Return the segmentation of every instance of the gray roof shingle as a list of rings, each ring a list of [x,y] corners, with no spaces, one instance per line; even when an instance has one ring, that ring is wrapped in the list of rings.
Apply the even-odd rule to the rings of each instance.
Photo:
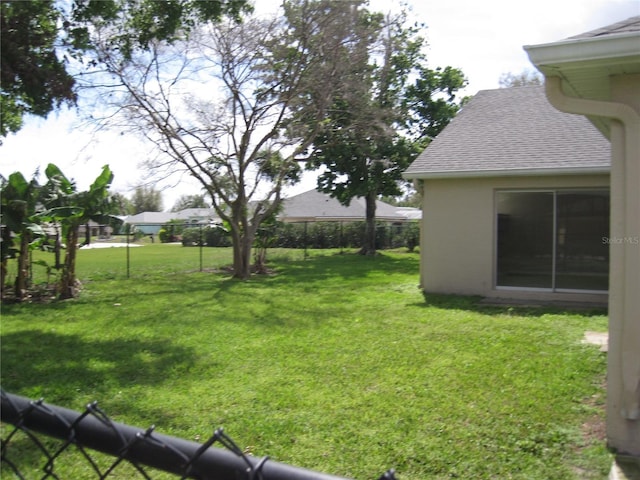
[[[640,15],[638,16],[631,17],[624,20],[577,35],[568,38],[570,39],[591,38],[615,34],[638,32],[640,31]]]
[[[163,224],[168,222],[174,218],[175,214],[168,212],[142,212],[135,215],[129,216],[125,218],[125,222],[129,224]]]
[[[145,224],[154,225],[167,223],[173,220],[182,220],[186,222],[197,223],[207,223],[219,221],[217,214],[214,209],[198,208],[191,208],[176,212],[144,212],[124,218],[126,223],[140,225]]]
[[[314,221],[357,221],[364,220],[366,216],[365,200],[360,197],[354,198],[348,206],[341,205],[338,200],[316,190],[311,190],[283,200],[283,208],[278,217],[279,221],[291,222]],[[219,218],[213,209],[192,208],[176,212],[145,212],[123,218],[126,223],[139,226],[148,225],[158,226],[167,223],[172,220],[182,220],[186,222],[207,224],[219,222]],[[380,201],[376,201],[376,219],[383,221],[401,222],[403,221],[419,219],[421,215],[421,211],[417,209],[396,207]]]
[[[551,174],[586,172],[607,172],[610,167],[610,143],[584,116],[563,113],[555,109],[547,100],[542,86],[519,87],[479,91],[438,136],[416,159],[405,172],[405,178],[416,178],[502,175]]]
[[[336,199],[316,190],[311,190],[306,192],[284,199],[282,211],[277,217],[282,221],[288,222],[315,221],[349,221],[364,220],[366,211],[365,200],[360,197],[354,198],[348,206],[344,206]],[[386,221],[404,221],[408,219],[408,215],[398,211],[398,208],[377,200],[376,205],[376,219]]]

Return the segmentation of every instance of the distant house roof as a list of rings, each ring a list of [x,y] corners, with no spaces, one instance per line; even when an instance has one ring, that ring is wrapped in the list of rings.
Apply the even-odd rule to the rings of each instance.
[[[168,222],[175,217],[175,213],[167,212],[143,212],[137,214],[126,217],[125,222],[126,223],[134,225],[145,224],[163,224]]]
[[[363,198],[354,198],[348,206],[343,206],[338,200],[316,190],[311,190],[283,200],[283,208],[277,219],[284,222],[323,221],[360,221],[365,219],[365,202]],[[213,209],[193,208],[175,212],[145,212],[126,217],[125,222],[150,233],[149,227],[156,227],[154,233],[161,226],[172,220],[181,220],[187,223],[211,224],[219,222],[219,218]],[[376,201],[376,219],[383,221],[398,222],[421,219],[421,210],[408,207],[396,207],[380,201]],[[144,226],[149,226],[145,230]]]
[[[172,219],[176,219],[181,220],[195,222],[210,222],[219,221],[219,217],[214,209],[204,208],[190,208],[176,212],[172,213]]]
[[[151,225],[164,224],[174,220],[182,220],[188,223],[209,223],[219,220],[215,210],[204,208],[191,208],[176,212],[144,212],[134,215],[126,217],[124,222],[134,225]]]
[[[414,207],[395,207],[397,212],[398,213],[404,216],[409,220],[421,220],[422,216],[422,210]]]
[[[547,100],[542,86],[528,86],[479,91],[451,122],[409,167],[403,175],[408,179],[489,176],[550,175],[581,173],[608,173],[610,169],[610,143],[584,116],[563,113],[555,109]]]
[[[338,200],[316,190],[311,190],[283,200],[282,212],[278,215],[279,220],[286,222],[298,222],[309,221],[313,222],[328,221],[361,221],[365,219],[366,205],[363,197],[354,198],[348,206],[342,205]],[[393,206],[381,201],[376,201],[376,219],[383,221],[402,222],[411,218],[406,209]]]

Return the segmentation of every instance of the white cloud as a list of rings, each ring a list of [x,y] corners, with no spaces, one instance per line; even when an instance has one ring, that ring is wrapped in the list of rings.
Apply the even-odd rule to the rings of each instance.
[[[135,185],[139,184],[141,176],[137,170],[138,163],[144,159],[147,154],[145,145],[122,132],[107,131],[94,134],[89,128],[81,126],[75,111],[66,110],[61,112],[51,114],[46,120],[37,117],[29,118],[24,127],[16,134],[11,134],[3,140],[3,144],[0,148],[0,173],[6,176],[15,171],[20,171],[29,179],[38,168],[42,175],[47,164],[54,163],[71,179],[75,180],[80,190],[87,189],[91,183],[100,173],[103,165],[109,165],[115,173],[112,190],[127,194]]]
[[[416,20],[427,24],[428,59],[432,68],[448,65],[461,68],[469,79],[468,94],[473,94],[482,89],[498,88],[500,75],[508,72],[519,73],[525,69],[533,70],[522,45],[547,43],[560,40],[640,14],[640,0],[530,0],[526,1],[498,0],[479,1],[473,0],[440,1],[434,0],[416,0],[413,7]],[[384,2],[375,0],[374,4]]]

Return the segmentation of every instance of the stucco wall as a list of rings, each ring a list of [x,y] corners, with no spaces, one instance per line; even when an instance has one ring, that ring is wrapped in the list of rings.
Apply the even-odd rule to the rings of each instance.
[[[495,250],[496,220],[494,204],[496,189],[544,189],[609,187],[609,175],[584,175],[586,176],[464,178],[452,179],[422,179],[423,197],[423,216],[421,238],[421,285],[424,291],[431,293],[447,293],[493,297],[528,299],[606,302],[606,294],[576,294],[495,289]]]
[[[626,128],[620,121],[611,121],[612,168],[611,193],[611,236],[631,240],[611,248],[610,288],[611,292],[609,315],[609,347],[607,377],[607,439],[609,447],[620,452],[640,457],[640,300],[638,296],[640,289],[640,250],[636,241],[640,233],[640,183],[640,149],[637,118]],[[612,100],[628,105],[640,115],[640,74],[610,77]]]

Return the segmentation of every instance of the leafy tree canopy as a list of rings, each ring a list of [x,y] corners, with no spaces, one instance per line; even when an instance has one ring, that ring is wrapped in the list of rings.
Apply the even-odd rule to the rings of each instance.
[[[75,105],[77,100],[76,83],[68,68],[70,57],[83,61],[85,52],[95,48],[90,32],[98,27],[111,30],[109,42],[111,49],[119,51],[125,58],[130,58],[135,49],[147,49],[154,40],[174,40],[189,32],[198,22],[215,22],[226,16],[239,20],[243,12],[252,10],[246,0],[76,0],[69,9],[67,3],[53,0],[3,0],[0,4],[0,53],[1,63],[0,86],[0,137],[19,130],[26,114],[44,117],[63,104]]]
[[[51,0],[35,0],[31,1],[1,1],[0,6],[0,43],[2,47],[0,51],[1,66],[0,77],[0,137],[21,129],[25,113],[44,117],[55,108],[63,103],[74,104],[76,100],[73,77],[67,72],[65,64],[58,56],[56,50],[56,41],[58,37],[58,21],[60,14]]]
[[[242,14],[253,10],[246,0],[77,0],[66,24],[67,41],[76,50],[90,50],[94,48],[93,40],[90,33],[95,27],[113,29],[108,41],[111,47],[118,50],[126,59],[130,59],[134,50],[139,49],[147,50],[152,42],[156,40],[172,41],[183,38],[197,23],[217,22],[225,15],[239,22]]]
[[[179,198],[174,205],[171,211],[176,212],[191,208],[209,208],[210,206],[207,202],[204,195],[200,194],[196,194],[192,195],[184,195]]]
[[[411,136],[424,147],[443,130],[458,112],[460,105],[456,100],[457,91],[465,87],[467,82],[463,72],[459,69],[448,66],[443,68],[430,69],[421,64],[417,69],[418,76],[414,83],[407,87],[403,101],[407,116],[405,125]]]
[[[116,192],[112,194],[110,199],[111,211],[114,215],[132,215],[135,213],[133,204],[131,200],[121,193]]]
[[[318,189],[348,205],[354,197],[363,197],[366,203],[367,237],[361,254],[375,254],[375,200],[381,196],[396,196],[401,194],[402,172],[432,138],[444,128],[460,108],[455,93],[467,84],[461,70],[452,67],[428,69],[423,49],[422,25],[409,25],[406,12],[393,16],[385,16],[362,9],[357,10],[357,19],[350,24],[350,41],[341,45],[344,62],[350,66],[341,78],[335,100],[327,110],[321,130],[314,141],[308,164],[312,168],[324,168],[318,179]]]
[[[159,212],[163,210],[163,206],[162,195],[160,191],[156,190],[152,187],[142,185],[136,188],[131,200],[134,214],[145,212]]]

